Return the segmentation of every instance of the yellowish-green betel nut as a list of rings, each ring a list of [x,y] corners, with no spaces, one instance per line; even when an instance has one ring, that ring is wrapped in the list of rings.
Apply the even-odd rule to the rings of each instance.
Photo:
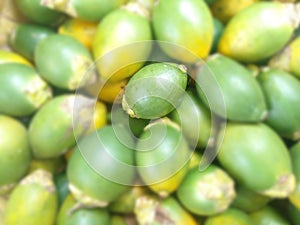
[[[67,95],[60,95],[47,102],[33,117],[29,125],[29,140],[32,152],[36,158],[43,159],[51,158],[60,156],[76,144],[76,138],[78,138],[86,132],[90,125],[90,120],[93,110],[94,101],[86,97],[78,95],[69,94]]]
[[[153,191],[162,197],[167,197],[176,190],[184,178],[188,170],[189,160],[192,153],[185,138],[182,133],[180,127],[166,118],[164,118],[153,122],[146,126],[136,145],[136,151],[135,155],[138,172],[144,183]]]
[[[34,59],[37,69],[42,77],[51,84],[57,87],[70,90],[74,90],[78,88],[94,82],[96,79],[97,73],[92,69],[93,60],[91,55],[88,49],[81,43],[72,37],[66,35],[58,34],[54,34],[56,35],[51,35],[39,42],[36,47],[34,55]]]
[[[249,215],[251,219],[254,223],[256,225],[266,225],[267,222],[267,224],[278,225],[290,225],[289,221],[288,221],[278,212],[274,209],[269,206],[266,206],[255,212],[250,213]]]
[[[296,207],[299,209],[300,209],[300,142],[298,142],[298,143],[291,147],[290,151],[291,159],[292,159],[293,171],[295,175],[296,179],[296,187],[294,191],[289,197],[290,202]]]
[[[218,47],[219,52],[230,57],[246,63],[258,62],[267,58],[273,55],[286,45],[292,36],[294,31],[298,26],[300,21],[299,12],[299,7],[295,4],[291,3],[269,2],[257,2],[241,11],[232,18],[227,25],[220,39]],[[270,41],[270,37],[272,37],[272,41]]]
[[[25,127],[17,120],[8,116],[0,114],[0,137],[1,135],[0,144],[0,195],[4,194],[13,188],[15,184],[17,184],[22,177],[25,176],[29,168],[30,163],[31,159],[31,152],[29,146],[27,135],[27,131]]]
[[[295,77],[290,74],[279,69],[269,68],[264,68],[257,78],[261,86],[265,96],[268,107],[268,116],[266,119],[266,123],[270,125],[278,134],[286,138],[294,140],[300,140],[300,81]]]
[[[52,97],[52,91],[48,84],[45,82],[33,68],[27,65],[20,64],[14,63],[6,63],[0,65],[0,82],[1,86],[0,93],[0,113],[4,113],[13,116],[29,116],[39,108]]]
[[[265,124],[227,123],[224,135],[223,141],[220,146],[218,155],[217,157],[220,163],[231,176],[235,179],[237,183],[243,185],[251,190],[273,198],[284,198],[290,195],[295,190],[295,177],[292,171],[291,159],[289,155],[288,150],[284,143],[277,133]]]
[[[5,215],[5,224],[8,225],[52,225],[55,223],[58,206],[57,195],[53,179],[51,174],[43,170],[37,170],[23,179],[13,191],[10,196],[8,201],[6,210]]]
[[[163,42],[161,46],[165,53],[180,62],[187,63],[191,63],[207,57],[212,46],[213,40],[213,19],[208,7],[203,0],[161,0],[153,7],[152,14],[152,21],[154,34],[156,39]],[[164,44],[164,42],[170,43],[172,45]],[[176,45],[180,46],[182,48],[176,48]]]
[[[113,82],[120,81],[131,76],[142,67],[149,56],[152,46],[152,36],[150,22],[146,15],[147,13],[141,5],[136,2],[131,3],[111,12],[106,16],[103,19],[97,28],[93,43],[93,54],[97,67],[98,72],[103,79]]]
[[[167,63],[154,63],[144,67],[136,73],[134,75],[129,81],[126,87],[122,102],[123,109],[132,117],[147,119],[152,119],[161,117],[169,113],[179,105],[186,89],[188,77],[186,67],[182,65]]]
[[[210,110],[220,116],[233,121],[246,122],[257,122],[266,118],[267,114],[267,108],[263,93],[258,83],[249,70],[231,58],[218,54],[214,54],[208,58],[206,64],[200,66],[199,71],[196,77],[197,84],[196,86],[198,94],[202,100]],[[220,96],[217,95],[218,91]]]

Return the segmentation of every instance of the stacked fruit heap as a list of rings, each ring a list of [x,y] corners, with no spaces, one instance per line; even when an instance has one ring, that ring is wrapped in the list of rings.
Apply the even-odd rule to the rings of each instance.
[[[0,225],[11,225],[125,225],[221,225],[300,225],[300,37],[299,33],[300,7],[295,1],[219,0],[38,0],[0,1],[1,14],[0,92]]]

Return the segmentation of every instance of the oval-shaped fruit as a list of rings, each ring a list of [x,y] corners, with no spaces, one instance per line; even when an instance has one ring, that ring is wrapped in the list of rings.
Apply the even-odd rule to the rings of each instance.
[[[29,127],[29,140],[33,155],[37,158],[43,159],[57,157],[61,155],[76,144],[76,139],[86,132],[89,127],[89,117],[93,109],[94,101],[83,96],[67,95],[60,95],[47,102],[34,116],[31,121]]]
[[[127,1],[128,0],[67,0],[63,1],[63,5],[61,1],[62,0],[51,0],[47,1],[42,1],[44,5],[53,9],[61,11],[71,16],[72,17],[79,18],[85,21],[88,21],[97,22],[110,12],[119,7]]]
[[[165,197],[176,190],[185,176],[188,169],[188,161],[192,153],[178,125],[165,118],[156,121],[146,126],[137,143],[135,148],[136,152],[135,155],[138,172],[145,184],[149,186],[150,189],[157,193],[162,197]]]
[[[166,63],[154,63],[144,67],[136,73],[134,75],[129,81],[126,87],[122,102],[123,109],[132,117],[148,119],[152,119],[161,117],[169,113],[178,106],[185,91],[188,79],[186,67],[181,65]]]
[[[269,66],[272,67],[279,68],[291,73],[299,78],[300,78],[300,70],[299,66],[300,60],[300,36],[298,36],[281,51],[278,54],[271,58],[269,62]]]
[[[275,210],[272,208],[268,206],[250,214],[249,215],[255,225],[290,225],[290,223]]]
[[[232,204],[233,208],[237,208],[245,212],[253,212],[258,210],[267,205],[271,198],[268,197],[248,189],[243,186],[239,185],[236,189],[237,195]]]
[[[17,63],[24,64],[29,66],[33,66],[32,65],[28,60],[24,58],[20,55],[17,54],[13,52],[7,51],[0,49],[0,64],[9,63]]]
[[[200,97],[211,110],[220,116],[228,119],[234,121],[257,122],[265,118],[267,113],[267,109],[263,93],[258,83],[247,68],[230,58],[219,54],[216,54],[208,58],[208,59],[204,69],[200,69],[196,76],[197,86],[196,85],[197,91]],[[220,92],[222,96],[215,95],[216,89]]]
[[[107,123],[107,109],[106,105],[103,102],[97,101],[96,100],[95,105],[93,111],[93,121],[92,121],[88,130],[87,133],[91,132],[100,128],[106,125]]]
[[[49,36],[55,34],[54,30],[51,29],[45,26],[38,25],[32,24],[27,24],[23,23],[25,24],[20,24],[10,33],[9,42],[13,49],[20,54],[26,58],[32,61],[34,58],[34,52],[35,48],[38,43],[39,42]]]
[[[56,217],[56,213],[58,208],[57,196],[54,184],[53,185],[52,174],[42,170],[38,170],[24,178],[19,184],[13,191],[8,201],[6,210],[5,215],[5,224],[8,225],[54,225]]]
[[[73,196],[72,195],[68,195],[59,211],[57,219],[57,225],[81,225],[85,224],[90,225],[110,225],[110,218],[109,214],[106,209],[94,208],[95,209],[83,208],[77,208],[77,202]]]
[[[181,104],[172,112],[171,112],[170,116],[172,120],[180,125],[183,133],[192,148],[197,146],[202,148],[206,147],[211,133],[211,115],[208,109],[196,95],[195,90],[187,90],[187,94],[184,95]]]
[[[149,56],[152,45],[151,39],[152,39],[151,29],[149,21],[146,16],[142,14],[143,10],[138,3],[130,3],[125,7],[114,10],[105,17],[98,26],[93,44],[93,54],[96,61],[98,71],[101,77],[102,77],[106,80],[108,79],[113,82],[119,81],[131,76],[139,69],[140,69]]]
[[[97,27],[97,23],[80,20],[81,19],[72,18],[63,23],[58,29],[58,33],[61,34],[69,35],[74,38],[81,42],[83,44],[90,50],[92,47],[94,36],[96,32]]]
[[[224,23],[227,23],[232,17],[245,8],[249,7],[249,6],[258,1],[259,0],[216,0],[211,6],[211,10],[214,16]]]
[[[287,4],[276,2],[259,2],[251,5],[234,16],[227,25],[220,39],[218,47],[218,51],[222,54],[226,55],[237,60],[249,63],[252,62],[258,62],[271,56],[280,50],[289,41],[293,34],[294,29],[298,26],[299,22],[297,18],[298,13],[293,4]],[[272,37],[272,41],[270,41],[270,37]]]
[[[227,224],[234,225],[255,225],[249,216],[244,212],[240,210],[232,208],[231,208],[220,214],[209,217],[206,219],[204,225],[223,225]]]
[[[198,215],[207,216],[219,213],[225,211],[229,206],[232,202],[236,195],[234,188],[234,182],[232,178],[224,171],[220,168],[211,164],[208,168],[203,171],[199,171],[198,167],[191,169],[177,190],[176,194],[179,200],[183,205],[187,209],[191,212]]]
[[[135,176],[134,159],[134,151],[127,146],[133,146],[132,140],[128,138],[126,143],[122,143],[118,135],[126,135],[127,130],[126,130],[121,126],[115,125],[115,127],[110,126],[106,126],[86,136],[77,143],[77,146],[68,163],[67,170],[67,175],[70,183],[69,187],[71,192],[77,200],[83,204],[83,205],[105,207],[111,202],[116,200],[120,195],[126,192],[130,187],[126,185],[133,185]],[[118,129],[119,133],[117,135],[114,129]]]
[[[154,33],[157,40],[177,45],[183,48],[174,48],[171,44],[170,46],[162,44],[161,47],[168,55],[175,59],[185,63],[193,63],[201,58],[205,58],[208,56],[213,40],[213,19],[208,7],[203,0],[160,0],[153,9],[152,14],[152,21]]]
[[[123,80],[116,82],[112,83],[110,82],[106,82],[103,87],[99,90],[98,98],[103,101],[105,102],[112,103],[117,103],[120,101],[121,103],[122,96],[124,92],[124,89],[128,82],[127,80]]]
[[[4,113],[13,116],[26,116],[30,115],[39,108],[52,97],[52,92],[50,88],[46,82],[40,78],[39,74],[31,67],[26,65],[14,63],[7,63],[3,64],[0,64],[0,82],[1,86],[0,93],[0,113]]]
[[[63,202],[64,202],[66,198],[69,194],[70,193],[69,188],[68,189],[69,184],[67,176],[65,172],[63,172],[54,176],[54,180],[58,196],[58,202],[60,207]]]
[[[135,213],[139,225],[163,225],[167,224],[182,225],[196,225],[197,223],[193,217],[173,198],[171,197],[161,200],[159,200],[154,197],[147,196],[143,196],[138,198],[136,202],[135,209]]]
[[[292,172],[291,158],[288,153],[288,150],[281,138],[270,128],[266,125],[262,124],[242,124],[228,123],[225,130],[223,141],[220,145],[219,152],[217,157],[222,166],[228,171],[237,182],[253,191],[259,192],[267,196],[281,198],[287,197],[295,189],[295,178]]]
[[[293,146],[290,150],[291,160],[292,158],[293,171],[296,178],[296,188],[293,193],[289,196],[289,200],[300,210],[300,141],[299,143]]]
[[[266,123],[270,125],[279,134],[284,137],[296,140],[300,140],[300,81],[296,78],[288,73],[278,69],[269,68],[262,71],[257,78],[264,92],[269,110],[267,120],[266,118]]]
[[[49,36],[38,43],[36,47],[34,58],[36,65],[37,69],[43,78],[53,85],[62,88],[72,90],[88,84],[95,81],[97,75],[93,68],[90,68],[93,63],[92,57],[90,53],[86,47],[74,38],[67,35],[56,34]]]
[[[16,0],[17,5],[19,10],[28,18],[32,21],[39,24],[55,26],[57,25],[64,20],[66,16],[62,13],[48,8],[42,5],[40,0]]]
[[[31,154],[28,141],[26,128],[18,121],[16,119],[0,114],[0,137],[1,135],[0,144],[0,193],[7,191],[23,177],[28,171],[31,159]]]

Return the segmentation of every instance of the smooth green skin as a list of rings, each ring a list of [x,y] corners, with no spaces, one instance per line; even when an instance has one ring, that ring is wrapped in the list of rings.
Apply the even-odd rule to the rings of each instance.
[[[105,168],[106,172],[111,172],[109,175],[113,177],[118,182],[121,175],[122,177],[122,181],[128,184],[134,182],[135,172],[134,170],[123,170],[112,158],[108,158],[106,151],[117,160],[128,165],[133,165],[134,161],[134,152],[120,142],[116,136],[112,127],[109,125],[98,130],[83,138],[78,144],[67,165],[67,175],[69,179],[69,182],[83,192],[84,194],[100,201],[109,202],[115,201],[119,196],[128,191],[129,187],[111,180],[107,179],[91,167],[98,164]],[[93,156],[94,156],[95,161],[91,161]],[[89,160],[89,164],[85,159],[84,157]],[[80,151],[82,151],[85,155],[83,156]],[[93,154],[97,154],[96,158]]]
[[[232,18],[225,28],[222,36],[220,39],[218,47],[218,51],[230,57],[246,63],[258,62],[271,56],[282,48],[290,39],[293,34],[294,29],[290,17],[290,13],[285,10],[284,5],[278,2],[258,2],[246,8]],[[271,42],[269,37],[273,37]]]
[[[194,91],[195,90],[187,90],[188,95],[185,95],[179,107],[170,114],[172,120],[180,125],[183,132],[190,145],[194,145],[194,148],[196,142],[197,146],[203,148],[207,146],[208,140],[210,136],[211,130],[211,116],[210,112],[206,106],[202,102],[198,97]],[[194,119],[196,115],[198,123],[196,126],[195,121]],[[185,98],[188,98],[192,101],[189,101]]]
[[[57,157],[61,155],[75,145],[76,142],[75,137],[79,137],[81,135],[86,131],[87,127],[83,127],[89,125],[84,123],[85,118],[81,119],[82,124],[79,123],[75,126],[73,126],[73,102],[76,95],[62,95],[54,98],[45,104],[33,117],[29,126],[29,140],[33,155],[37,158],[42,159]],[[85,104],[81,109],[88,108]],[[85,97],[83,101],[88,101]]]
[[[222,213],[214,216],[208,217],[205,222],[204,225],[238,225],[257,225],[255,224],[254,224],[249,216],[244,212],[240,210],[232,208],[229,209]]]
[[[44,188],[41,184],[35,183],[24,185],[20,185],[15,188],[10,196],[7,206],[5,218],[6,225],[53,225],[55,222],[58,206],[57,197],[56,192],[50,192]]]
[[[0,163],[1,167],[0,172],[0,187],[3,185],[12,184],[18,182],[28,171],[31,159],[31,154],[28,142],[27,133],[26,129],[20,122],[13,118],[0,114],[0,137],[1,135],[0,144]]]
[[[213,53],[211,52],[216,52],[217,50],[217,48],[219,40],[220,39],[224,29],[224,27],[223,23],[219,20],[217,18],[213,17],[214,32],[212,33],[214,34],[213,37],[213,42],[212,47],[210,52]]]
[[[253,191],[264,191],[269,189],[278,182],[281,176],[288,175],[292,173],[291,159],[288,152],[287,148],[281,138],[269,126],[262,124],[249,124],[227,123],[222,144],[220,146],[217,158],[223,167],[237,182]]]
[[[32,61],[34,58],[34,52],[35,48],[38,43],[39,42],[50,35],[51,35],[55,34],[54,30],[51,29],[45,26],[38,25],[32,24],[19,24],[16,29],[10,36],[9,41],[14,50],[26,58]]]
[[[35,50],[34,59],[37,69],[43,78],[54,86],[65,89],[73,90],[88,83],[92,79],[94,74],[91,72],[87,73],[89,67],[93,64],[93,60],[91,55],[88,49],[81,43],[77,40],[69,36],[60,34],[56,34],[49,36],[38,43]]]
[[[133,111],[134,117],[146,119],[152,119],[162,117],[169,113],[178,106],[185,91],[187,84],[188,76],[184,71],[180,70],[179,65],[175,64],[161,63],[154,63],[144,67],[136,73],[134,75],[129,81],[125,89],[122,105],[125,110],[129,107]],[[126,102],[126,107],[124,107],[124,102]]]
[[[263,208],[258,211],[249,214],[250,218],[251,218],[255,225],[290,225],[290,223],[271,207],[268,206]]]
[[[201,216],[209,216],[224,211],[224,206],[229,206],[235,196],[226,196],[225,190],[222,190],[222,188],[227,187],[229,184],[234,182],[227,174],[227,173],[218,167],[214,165],[210,165],[207,169],[203,171],[199,171],[198,166],[190,170],[181,184],[177,190],[176,194],[180,202],[188,211]],[[218,195],[213,198],[207,193],[203,194],[199,188],[199,185],[204,182],[213,189],[218,189],[218,193],[223,193]],[[206,177],[209,176],[214,177],[219,176],[219,184],[210,183],[211,180]]]
[[[124,69],[122,74],[115,77],[113,76],[111,81],[118,81],[130,76],[140,68],[141,68],[144,63],[150,54],[152,46],[152,33],[150,24],[147,18],[138,14],[122,8],[119,8],[106,15],[98,26],[94,38],[92,50],[94,58],[97,63],[97,68],[100,75],[101,76],[106,79],[110,78],[114,73],[122,68],[140,61],[140,65],[136,67],[133,71]]]
[[[32,21],[38,24],[56,26],[65,19],[66,16],[63,13],[52,10],[44,6],[40,5],[40,0],[18,0],[14,1],[16,2],[20,11],[28,18]]]
[[[287,138],[294,139],[300,139],[300,81],[289,73],[282,71],[278,69],[274,69],[270,68],[265,70],[261,72],[257,78],[264,92],[269,110],[269,113],[266,122],[268,124],[281,135]]]
[[[69,185],[68,179],[66,173],[64,172],[61,173],[54,176],[54,180],[58,196],[59,207],[61,205],[69,194],[70,193],[68,185]]]
[[[213,82],[207,82],[203,90],[196,84],[196,88],[199,96],[206,105],[215,113],[220,116],[233,121],[244,122],[257,122],[262,120],[266,115],[267,108],[263,93],[258,83],[249,70],[234,60],[219,54],[215,54],[208,59],[206,65],[208,69],[201,70],[196,76],[196,80],[198,84],[202,84],[203,77],[208,76],[212,76],[216,80]],[[214,93],[216,88],[221,92],[223,99]],[[208,101],[205,95],[210,96]],[[225,104],[225,110],[223,109]]]
[[[169,178],[174,175],[177,176],[176,180],[178,184],[170,183],[170,186],[179,185],[184,176],[188,170],[188,161],[192,153],[187,142],[179,129],[176,128],[166,122],[155,122],[146,127],[136,145],[136,150],[135,155],[138,172],[145,184],[150,184],[168,182],[167,178]]]
[[[268,203],[271,199],[268,197],[255,192],[250,190],[249,189],[242,186],[238,186],[236,189],[237,193],[237,195],[232,204],[232,206],[241,210],[245,212],[253,212],[258,210],[268,204]]]
[[[293,204],[296,205],[300,210],[300,142],[296,144],[290,149],[290,155],[292,160],[293,170],[294,174],[296,178],[296,188],[292,194],[292,196],[295,196],[298,201]],[[292,202],[292,198],[290,198],[291,203]]]
[[[26,65],[13,63],[8,63],[0,65],[0,82],[1,86],[0,97],[0,113],[4,113],[13,116],[26,116],[30,115],[38,109],[40,105],[47,101],[51,97],[51,93],[50,88],[47,83],[40,78],[38,74],[33,68]],[[31,96],[29,92],[37,81],[41,84],[37,89],[35,96]]]
[[[110,12],[116,9],[125,3],[126,3],[127,0],[71,0],[70,3],[74,8],[76,12],[78,18],[79,18],[86,21],[90,21],[97,22],[106,15]]]
[[[193,62],[200,59],[197,57],[205,58],[209,53],[213,40],[213,19],[208,7],[204,1],[194,0],[160,0],[154,7],[152,13],[152,23],[155,36],[157,40],[171,43],[179,46],[185,48],[185,50],[172,47],[169,48],[165,45],[161,45],[162,49],[171,57],[183,62]],[[189,50],[189,54],[187,54],[187,50]],[[188,55],[193,53],[195,55]]]
[[[81,208],[76,210],[70,214],[70,210],[75,206],[77,202],[76,201],[72,195],[68,195],[60,209],[57,219],[57,225],[101,225],[110,225],[110,218],[109,214],[106,209],[95,208],[93,209],[85,208]]]
[[[300,210],[296,208],[293,204],[289,204],[288,206],[288,210],[287,208],[289,218],[293,223],[293,225],[297,225],[300,224]]]

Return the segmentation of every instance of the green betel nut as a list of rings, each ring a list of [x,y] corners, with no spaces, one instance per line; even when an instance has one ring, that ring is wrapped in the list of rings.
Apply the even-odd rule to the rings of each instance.
[[[140,70],[131,78],[126,87],[122,103],[123,109],[132,117],[148,119],[152,119],[164,116],[176,108],[180,103],[186,89],[188,77],[187,74],[187,70],[185,66],[181,65],[166,63],[155,63],[144,67]]]
[[[216,54],[209,57],[206,65],[202,65],[203,69],[200,68],[199,72],[196,77],[197,85],[196,87],[198,94],[204,103],[215,113],[220,116],[233,121],[256,122],[263,120],[267,115],[267,108],[263,93],[258,83],[249,70],[236,61],[228,57],[218,54]],[[218,90],[221,96],[218,96]]]
[[[69,161],[67,168],[67,175],[69,179],[69,187],[72,194],[82,205],[91,206],[106,207],[111,202],[116,200],[121,195],[129,189],[129,185],[133,185],[135,177],[134,158],[134,151],[127,146],[128,145],[133,145],[132,140],[128,139],[126,145],[122,143],[116,133],[114,129],[121,130],[122,134],[126,135],[127,130],[124,129],[123,126],[115,125],[118,127],[106,126],[86,136],[79,141],[76,148]]]
[[[300,140],[300,81],[295,77],[288,73],[278,69],[266,68],[258,75],[257,78],[263,90],[269,110],[268,116],[266,119],[266,123],[270,125],[278,134],[286,138],[294,140]]]
[[[52,92],[49,86],[39,75],[32,67],[25,65],[13,63],[0,64],[0,81],[1,85],[0,94],[0,113],[4,113],[13,116],[27,116],[33,113],[52,97]]]
[[[33,154],[36,158],[43,159],[51,158],[60,156],[76,144],[76,139],[82,136],[87,130],[89,128],[91,115],[93,109],[94,101],[86,97],[69,94],[70,95],[61,95],[54,98],[46,104],[35,114],[30,123],[29,128],[29,141]]]
[[[229,206],[232,202],[236,195],[234,187],[234,181],[224,170],[214,165],[210,165],[207,169],[203,171],[199,171],[198,166],[189,171],[187,175],[177,190],[176,194],[179,200],[183,205],[186,208],[191,212],[198,215],[205,216],[213,215],[225,211]]]
[[[35,49],[34,60],[36,64],[37,69],[42,77],[51,84],[57,87],[70,90],[74,90],[78,88],[94,82],[96,79],[97,73],[92,69],[93,60],[91,55],[88,49],[81,43],[75,39],[67,35],[55,34],[56,35],[51,35],[39,42]]]
[[[270,128],[266,125],[262,124],[248,124],[228,123],[225,130],[224,137],[217,156],[220,163],[237,182],[253,191],[258,192],[269,197],[284,198],[291,194],[295,187],[295,177],[292,171],[291,159],[288,153],[288,150],[281,138]]]

